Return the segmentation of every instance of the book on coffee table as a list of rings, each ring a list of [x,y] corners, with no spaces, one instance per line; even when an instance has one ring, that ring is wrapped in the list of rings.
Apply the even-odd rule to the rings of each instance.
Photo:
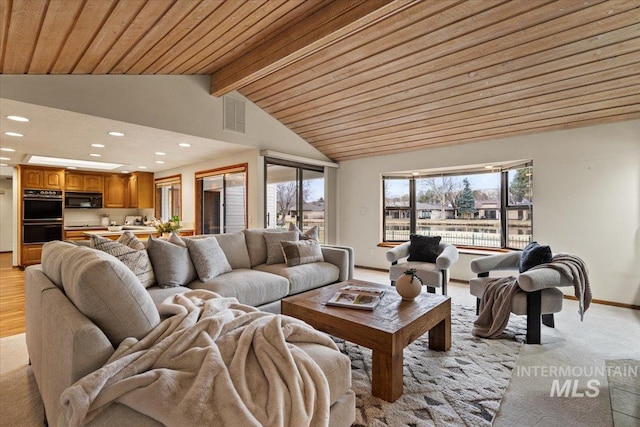
[[[384,292],[384,289],[349,285],[339,289],[325,305],[362,309],[367,310],[373,310],[379,303]]]

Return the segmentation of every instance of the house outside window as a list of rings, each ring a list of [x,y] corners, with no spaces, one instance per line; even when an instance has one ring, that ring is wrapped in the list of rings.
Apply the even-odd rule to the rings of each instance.
[[[441,236],[443,242],[469,247],[522,249],[532,241],[533,227],[532,162],[517,162],[488,170],[478,167],[437,173],[428,171],[408,173],[391,173],[383,175],[383,241],[388,242],[400,242],[409,240],[410,234]]]

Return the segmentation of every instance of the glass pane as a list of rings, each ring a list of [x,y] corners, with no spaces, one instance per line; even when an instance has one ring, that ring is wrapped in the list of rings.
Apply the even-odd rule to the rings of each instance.
[[[308,170],[302,169],[303,177],[303,208],[301,213],[302,217],[302,231],[308,230],[314,226],[318,226],[319,232],[319,243],[325,243],[325,224],[324,180],[324,173],[322,172]]]
[[[224,206],[225,216],[224,233],[231,233],[240,231],[246,228],[246,219],[245,192],[246,185],[245,181],[246,177],[246,172],[238,172],[234,173],[224,174],[225,183]]]
[[[384,179],[385,220],[384,241],[405,241],[409,240],[411,221],[410,190],[410,179]]]
[[[416,233],[422,235],[441,236],[443,242],[468,246],[501,247],[500,228],[500,173],[483,173],[471,175],[449,176],[416,179]]]
[[[223,175],[219,175],[202,178],[202,228],[200,231],[201,234],[219,234],[223,232],[225,223],[224,218],[224,179]]]
[[[266,193],[266,205],[265,220],[266,228],[284,228],[288,229],[290,223],[296,224],[297,214],[296,216],[297,192],[297,169],[292,167],[271,164],[267,164]]]
[[[181,187],[180,183],[156,183],[156,192],[155,215],[156,217],[165,221],[169,220],[172,216],[180,216],[181,192]]]
[[[520,208],[514,209],[512,208],[507,211],[507,224],[508,232],[507,247],[515,249],[522,249],[532,241],[532,231],[531,210],[531,206],[523,206]]]
[[[508,193],[509,205],[531,205],[532,201],[532,167],[525,167],[518,169],[513,169],[508,171],[509,191]]]

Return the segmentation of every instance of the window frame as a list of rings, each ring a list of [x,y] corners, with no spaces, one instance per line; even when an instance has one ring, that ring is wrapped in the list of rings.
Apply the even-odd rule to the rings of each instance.
[[[509,211],[519,210],[526,206],[529,210],[531,221],[531,240],[533,240],[533,200],[526,204],[509,204],[509,171],[525,168],[530,168],[532,174],[533,166],[533,160],[519,161],[488,169],[474,167],[449,170],[445,172],[427,171],[408,173],[390,173],[382,175],[382,244],[395,244],[404,242],[407,240],[387,240],[387,212],[385,186],[386,180],[409,180],[409,199],[410,223],[409,235],[417,232],[417,206],[416,181],[419,179],[451,176],[460,177],[467,175],[491,174],[500,173],[499,203],[500,209],[500,247],[461,245],[455,246],[485,250],[518,250],[520,249],[508,246],[508,233]]]
[[[158,188],[166,186],[175,184],[179,185],[179,208],[178,217],[182,219],[182,209],[183,205],[182,196],[182,174],[178,174],[165,177],[159,178],[154,179],[154,191],[157,192]],[[154,205],[154,217],[160,219],[164,220],[168,220],[169,218],[164,219],[158,209],[159,203],[157,196]]]

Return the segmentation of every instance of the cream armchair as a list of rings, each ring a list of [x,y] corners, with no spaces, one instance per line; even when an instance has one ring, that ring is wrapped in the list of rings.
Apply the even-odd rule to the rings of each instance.
[[[512,299],[511,312],[518,315],[527,315],[527,344],[540,344],[541,322],[547,326],[555,327],[553,313],[561,312],[563,300],[563,293],[557,288],[563,286],[573,286],[573,282],[557,270],[543,267],[529,270],[518,274],[520,259],[522,252],[518,251],[478,258],[471,261],[471,270],[479,276],[470,280],[470,293],[477,297],[476,314],[479,314],[480,300],[484,293],[487,283],[496,277],[489,277],[489,272],[500,271],[512,271],[511,275],[515,276],[519,287],[523,292],[516,293]]]
[[[427,291],[431,293],[435,293],[435,287],[441,287],[443,296],[447,294],[447,285],[449,281],[449,268],[458,260],[459,254],[457,249],[453,244],[440,243],[438,247],[438,255],[435,263],[424,262],[420,261],[407,261],[406,259],[409,255],[411,242],[406,242],[386,252],[386,259],[392,263],[389,270],[391,284],[395,286],[395,281],[408,269],[416,269],[416,274],[427,287]]]

